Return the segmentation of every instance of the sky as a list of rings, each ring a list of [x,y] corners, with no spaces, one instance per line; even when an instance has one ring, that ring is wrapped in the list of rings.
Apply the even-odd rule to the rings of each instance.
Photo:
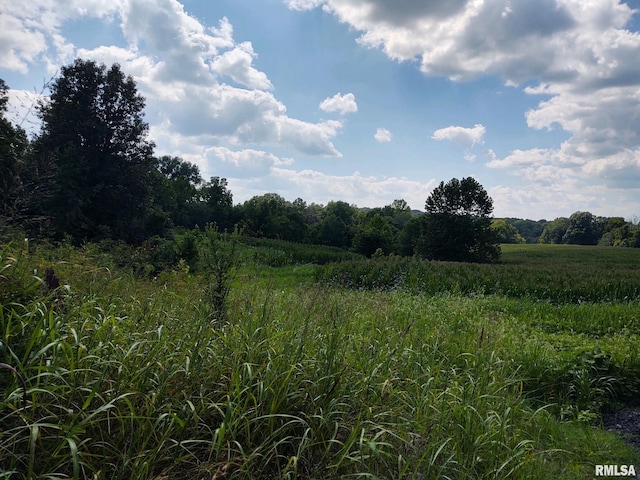
[[[10,86],[10,119],[35,135],[39,127],[33,106],[60,69],[77,58],[118,65],[133,78],[146,101],[145,116],[157,155],[176,155],[199,166],[203,178],[226,177],[235,203],[269,192],[324,205],[337,199],[362,207],[380,207],[404,198],[411,208],[421,210],[434,187],[453,178],[475,177],[494,199],[494,216],[550,220],[580,211],[635,220],[640,216],[640,0],[185,0],[0,0],[0,77]]]

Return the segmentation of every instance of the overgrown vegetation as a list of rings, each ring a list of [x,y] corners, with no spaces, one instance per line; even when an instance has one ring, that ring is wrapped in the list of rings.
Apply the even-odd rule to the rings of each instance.
[[[371,478],[583,478],[593,472],[593,464],[639,462],[638,453],[612,434],[596,428],[600,411],[636,398],[640,368],[637,301],[556,305],[531,298],[516,299],[493,295],[460,295],[460,290],[429,296],[400,291],[359,291],[287,283],[285,276],[270,287],[260,282],[265,270],[289,272],[298,267],[311,279],[314,270],[294,266],[282,270],[253,264],[250,247],[212,229],[195,238],[195,268],[183,260],[154,275],[117,266],[118,251],[92,244],[49,246],[15,238],[0,249],[0,362],[12,368],[0,368],[0,467],[6,478],[332,478],[364,476]],[[207,294],[207,269],[215,258],[238,258],[237,273],[223,307]],[[573,256],[589,263],[589,252],[524,246],[521,251],[506,251],[504,262],[522,267]],[[212,321],[212,308],[224,308],[225,322]],[[44,281],[47,270],[54,273],[60,285]],[[602,273],[608,263],[591,263],[589,268]],[[219,252],[203,262],[204,251]]]
[[[500,264],[497,238],[522,244],[539,234],[543,242],[638,246],[639,228],[620,218],[603,219],[584,212],[551,222],[520,223],[529,231],[518,233],[508,221],[491,221],[492,201],[473,178],[443,182],[426,201],[427,215],[414,214],[403,199],[369,211],[338,201],[319,206],[269,193],[235,206],[225,178],[213,177],[205,183],[197,167],[176,157],[154,157],[135,83],[119,69],[78,60],[52,83],[50,101],[36,106],[43,121],[42,132],[32,140],[6,120],[7,89],[0,80],[0,424],[0,479],[330,478],[578,479],[593,473],[593,464],[631,464],[640,461],[639,452],[598,427],[601,412],[636,403],[640,392],[640,257],[637,250],[555,246],[506,246]]]
[[[467,295],[485,295],[496,294],[510,297],[549,301],[554,303],[621,302],[635,301],[640,295],[640,252],[635,249],[615,250],[598,247],[543,245],[534,248],[527,246],[504,246],[504,260],[498,264],[471,264],[456,262],[432,262],[414,258],[393,257],[374,260],[359,260],[332,264],[317,270],[317,281],[333,286],[360,289],[402,290],[418,294],[438,294],[449,293]]]

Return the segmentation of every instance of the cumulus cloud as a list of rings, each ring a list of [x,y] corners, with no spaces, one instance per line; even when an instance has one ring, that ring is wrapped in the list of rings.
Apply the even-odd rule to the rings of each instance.
[[[250,41],[236,42],[233,37],[233,27],[227,18],[221,18],[216,26],[208,27],[186,12],[178,0],[116,0],[109,2],[94,0],[74,0],[54,5],[48,0],[35,0],[28,4],[0,5],[0,41],[5,34],[12,41],[0,42],[0,66],[23,72],[33,63],[41,62],[52,65],[70,62],[76,56],[109,64],[119,63],[125,72],[133,76],[147,101],[146,112],[149,123],[170,127],[181,139],[182,146],[187,149],[188,140],[213,145],[223,142],[238,146],[264,145],[289,147],[308,155],[341,156],[331,141],[343,126],[339,121],[309,122],[290,117],[284,104],[271,93],[273,87],[267,75],[254,65],[257,56]],[[77,49],[61,35],[65,22],[87,16],[102,19],[119,26],[122,32],[124,45],[104,45],[91,49]],[[340,111],[353,111],[355,100],[352,94],[334,97],[335,107]],[[165,142],[163,138],[154,138],[159,146]],[[163,129],[155,128],[152,133]]]
[[[268,90],[273,87],[266,74],[255,69],[252,65],[252,61],[257,56],[254,52],[251,42],[243,42],[234,48],[215,58],[211,65],[212,70],[219,74],[228,76],[236,82],[249,88]]]
[[[471,147],[477,143],[482,143],[486,130],[482,124],[476,124],[471,128],[467,128],[459,126],[451,126],[436,130],[433,134],[431,138],[438,141],[447,140]]]
[[[378,128],[375,134],[374,135],[375,140],[382,143],[383,142],[390,142],[392,139],[392,134],[388,129],[382,128]]]
[[[290,9],[302,11],[312,9],[322,4],[324,0],[285,0],[285,2],[288,6]]]
[[[640,153],[640,121],[637,113],[640,107],[640,35],[626,28],[636,11],[620,0],[454,0],[446,2],[397,2],[389,0],[286,0],[292,9],[309,9],[319,6],[360,33],[358,42],[365,47],[382,49],[389,58],[400,61],[417,61],[420,69],[427,75],[444,76],[456,81],[463,81],[485,75],[498,75],[510,86],[526,85],[524,92],[545,97],[525,115],[528,125],[535,129],[563,128],[571,137],[559,147],[541,154],[538,149],[516,151],[489,166],[522,169],[515,163],[527,161],[531,167],[554,165],[560,168],[572,168],[574,176],[592,181],[605,170],[614,178],[623,179],[615,173],[629,168]],[[433,139],[454,139],[472,144],[481,141],[480,130],[472,133],[457,126],[435,132]],[[625,167],[620,167],[620,158],[633,159],[624,161]]]
[[[275,166],[291,165],[294,161],[290,159],[282,159],[269,152],[252,149],[244,149],[235,151],[224,147],[211,147],[206,150],[205,155],[208,161],[208,168],[211,168],[211,163],[217,164],[216,172],[220,170],[230,176],[244,178],[261,177],[270,173],[271,169]]]
[[[503,159],[499,159],[491,149],[486,153],[491,159],[485,164],[491,168],[521,167],[524,166],[537,165],[552,162],[556,154],[556,151],[552,149],[537,149],[521,150],[517,149],[513,151]]]
[[[592,194],[576,191],[576,184],[569,180],[544,189],[540,189],[530,185],[512,186],[497,185],[488,189],[488,193],[493,200],[495,206],[494,213],[495,217],[512,217],[550,220],[562,216],[568,216],[575,211],[574,205],[578,204],[583,205],[585,210],[596,212],[601,208],[601,197],[602,191]],[[608,215],[616,214],[612,211],[608,211]]]
[[[286,168],[274,167],[271,172],[285,194],[287,189],[305,192],[305,201],[325,204],[330,200],[340,200],[361,206],[380,207],[391,203],[395,199],[404,198],[413,209],[422,209],[430,191],[438,185],[434,178],[425,183],[401,177],[366,176],[357,171],[349,175],[332,175],[309,169],[298,171]]]
[[[37,55],[46,50],[46,40],[44,34],[40,31],[31,31],[24,28],[24,25],[19,18],[12,17],[4,12],[0,14],[0,67],[24,73],[28,71],[28,63],[33,61]]]
[[[106,2],[99,0],[72,0],[61,3],[48,0],[35,0],[28,2],[0,2],[0,67],[26,74],[31,63],[41,61],[49,67],[49,71],[53,73],[61,61],[68,62],[72,57],[74,47],[60,35],[60,29],[67,20],[80,17],[109,18],[118,12],[125,0],[117,0]]]
[[[579,68],[598,60],[584,54],[600,52],[613,38],[588,38],[595,33],[616,32],[618,41],[630,37],[620,30],[634,13],[628,6],[615,0],[594,0],[579,2],[572,0],[520,0],[516,2],[501,0],[453,0],[446,2],[397,2],[390,0],[332,0],[316,1],[288,0],[290,7],[312,8],[318,5],[362,33],[359,41],[368,47],[382,48],[389,57],[401,60],[420,59],[422,70],[426,73],[461,79],[487,73],[502,75],[506,80],[516,82],[538,77],[557,78],[575,77]],[[536,48],[531,48],[531,42],[536,42]]]
[[[191,137],[193,141],[212,144],[226,142],[238,146],[261,145],[290,147],[308,155],[341,156],[331,141],[341,128],[341,123],[336,121],[315,123],[307,122],[287,116],[286,106],[271,93],[272,85],[266,74],[252,66],[256,55],[250,42],[234,43],[232,24],[225,18],[221,19],[217,28],[206,28],[197,20],[186,13],[181,4],[174,0],[130,0],[129,8],[123,14],[123,30],[133,44],[128,50],[137,51],[141,43],[151,46],[148,54],[139,53],[122,68],[131,66],[136,79],[140,79],[142,92],[149,100],[148,111],[159,122],[169,122],[172,128],[185,137]],[[238,86],[221,82],[227,77],[232,79]]]
[[[344,95],[338,93],[329,99],[329,97],[322,101],[319,106],[320,109],[327,112],[337,112],[341,114],[356,112],[358,109],[354,93],[348,93]]]

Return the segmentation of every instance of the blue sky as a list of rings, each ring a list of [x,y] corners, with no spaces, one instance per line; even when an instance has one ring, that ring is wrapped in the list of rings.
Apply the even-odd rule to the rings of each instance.
[[[217,0],[36,0],[19,3],[0,2],[0,75],[11,88],[11,119],[28,129],[37,129],[37,123],[26,110],[42,92],[43,83],[76,57],[120,64],[136,81],[147,101],[146,116],[157,154],[177,155],[198,165],[204,177],[226,176],[236,203],[266,192],[322,204],[338,199],[364,207],[382,206],[403,197],[413,209],[422,209],[428,194],[441,181],[473,175],[494,199],[495,215],[547,220],[579,211],[631,219],[640,216],[640,17],[640,1],[598,0]]]

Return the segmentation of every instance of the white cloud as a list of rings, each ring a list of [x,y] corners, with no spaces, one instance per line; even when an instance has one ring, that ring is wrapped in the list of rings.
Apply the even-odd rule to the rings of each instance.
[[[158,122],[170,123],[173,130],[199,144],[210,145],[225,141],[236,146],[268,145],[290,147],[308,155],[341,156],[331,141],[341,128],[341,122],[332,121],[313,123],[289,117],[285,105],[270,92],[272,85],[266,74],[257,70],[252,63],[256,55],[250,42],[234,43],[233,29],[226,17],[221,20],[218,28],[207,29],[197,20],[186,13],[181,4],[174,0],[132,0],[129,9],[124,11],[123,30],[133,43],[128,50],[136,52],[140,45],[150,46],[150,55],[137,54],[123,69],[131,65],[136,79],[140,79],[141,90],[148,100],[147,112]],[[219,76],[229,77],[244,88],[222,83]]]
[[[576,179],[599,170],[599,165],[617,165],[619,156],[637,156],[640,148],[640,121],[637,113],[640,108],[640,34],[625,29],[637,11],[619,0],[454,0],[446,2],[396,2],[389,0],[329,0],[317,1],[287,0],[291,8],[307,9],[319,6],[362,34],[358,42],[366,47],[382,49],[390,59],[419,61],[420,68],[426,75],[445,76],[458,82],[484,75],[498,75],[511,87],[527,82],[524,92],[549,96],[526,114],[528,125],[536,129],[560,127],[570,134],[570,138],[558,148],[547,153],[543,164],[572,168]],[[481,141],[480,129],[474,133],[455,127],[435,131],[433,138],[455,140],[473,144]],[[524,161],[524,153],[516,153],[501,160],[503,166]],[[534,164],[540,152],[533,148],[527,155]]]
[[[0,67],[24,73],[28,72],[28,63],[33,61],[37,55],[46,50],[46,40],[44,34],[40,31],[35,31],[26,29],[24,24],[19,18],[13,17],[4,12],[0,12]]]
[[[166,87],[149,92],[146,96],[154,101],[148,102],[147,113],[155,117],[158,123],[170,125],[173,132],[182,136],[184,144],[191,141],[199,145],[213,145],[225,141],[235,146],[259,145],[289,147],[306,154],[312,155],[340,157],[341,153],[333,145],[332,138],[336,136],[342,127],[342,123],[334,120],[312,123],[289,117],[286,113],[286,107],[274,97],[272,93],[258,90],[246,90],[223,84],[217,84],[209,88],[201,86],[171,84]],[[153,136],[159,145],[161,139],[157,136]]]
[[[374,135],[375,140],[382,143],[383,142],[390,142],[392,139],[392,134],[388,129],[382,128],[378,128],[375,134]]]
[[[9,100],[8,105],[7,118],[15,125],[19,126],[25,130],[29,135],[33,135],[39,132],[41,123],[37,116],[37,105],[39,101],[46,99],[42,94],[34,91],[21,90],[17,89],[8,89],[8,96]]]
[[[273,166],[291,165],[294,161],[290,159],[281,159],[271,153],[252,149],[246,149],[234,151],[224,147],[212,147],[206,150],[205,155],[208,161],[208,169],[211,169],[214,162],[213,171],[221,171],[224,175],[243,178],[261,177],[269,174]]]
[[[433,179],[425,183],[400,177],[363,176],[357,171],[350,175],[332,175],[314,170],[307,169],[300,171],[285,168],[273,167],[273,176],[277,179],[283,193],[286,198],[286,191],[305,191],[305,201],[325,204],[331,200],[340,200],[349,203],[354,203],[360,206],[379,207],[389,204],[395,199],[404,198],[413,209],[423,209],[427,196],[439,184]]]
[[[49,72],[53,73],[59,65],[59,61],[68,62],[72,57],[74,46],[66,41],[60,34],[60,28],[66,20],[82,17],[89,17],[106,19],[117,13],[125,0],[115,0],[108,2],[97,0],[71,0],[63,2],[53,2],[49,0],[34,0],[27,2],[0,2],[0,67],[26,74],[30,64],[37,61],[42,61],[49,66]]]
[[[467,128],[459,126],[451,126],[436,130],[433,134],[431,138],[438,141],[447,140],[471,147],[477,143],[482,143],[486,130],[482,124],[476,124],[471,128]]]
[[[553,161],[556,154],[556,151],[552,149],[537,149],[523,150],[517,149],[513,151],[503,159],[497,158],[493,151],[489,150],[490,161],[486,165],[491,168],[520,167],[547,163]]]
[[[354,93],[349,93],[342,95],[338,93],[329,99],[329,97],[322,101],[319,106],[320,109],[327,112],[338,112],[341,114],[356,112],[358,109]]]
[[[278,122],[278,141],[295,146],[300,151],[312,155],[320,155],[327,156],[340,157],[343,155],[332,145],[331,138],[335,137],[343,124],[339,121],[331,120],[315,124],[310,123],[288,117],[281,117]]]
[[[288,6],[290,9],[302,11],[312,9],[322,4],[324,0],[285,0],[285,2]]]
[[[228,51],[217,57],[212,61],[211,66],[212,70],[221,75],[225,75],[231,78],[237,83],[250,88],[269,90],[273,87],[266,74],[255,69],[252,65],[252,61],[257,56],[254,52],[251,42],[242,42],[233,49]]]
[[[191,141],[210,147],[222,142],[242,147],[261,145],[288,147],[309,155],[340,156],[332,141],[343,125],[339,121],[309,122],[290,117],[284,104],[271,93],[273,87],[267,75],[254,66],[256,55],[250,42],[236,43],[233,38],[233,28],[228,19],[222,18],[216,27],[207,28],[199,20],[188,14],[178,0],[116,0],[109,2],[94,0],[72,0],[54,5],[50,0],[36,0],[27,3],[17,3],[10,7],[0,2],[0,40],[5,33],[9,41],[0,43],[0,67],[26,72],[30,65],[40,62],[51,66],[69,62],[76,56],[108,64],[120,63],[124,72],[133,76],[140,92],[146,99],[146,115],[149,123],[160,127],[152,129],[152,137],[169,126],[187,152]],[[100,18],[107,22],[118,20],[123,35],[124,45],[104,45],[91,49],[77,48],[62,36],[64,23],[85,16]],[[342,108],[349,110],[356,104],[353,96],[344,95]],[[163,138],[153,137],[159,145],[165,142]],[[229,78],[235,85],[223,83]]]
[[[542,190],[533,185],[513,186],[496,185],[488,189],[488,193],[494,202],[494,216],[499,217],[510,217],[527,218],[536,220],[541,219],[551,220],[561,216],[568,216],[575,211],[574,204],[584,205],[586,210],[597,212],[602,210],[602,204],[600,195],[587,194],[576,191],[576,185],[570,182],[564,182],[553,187]],[[608,210],[607,215],[616,215]]]

